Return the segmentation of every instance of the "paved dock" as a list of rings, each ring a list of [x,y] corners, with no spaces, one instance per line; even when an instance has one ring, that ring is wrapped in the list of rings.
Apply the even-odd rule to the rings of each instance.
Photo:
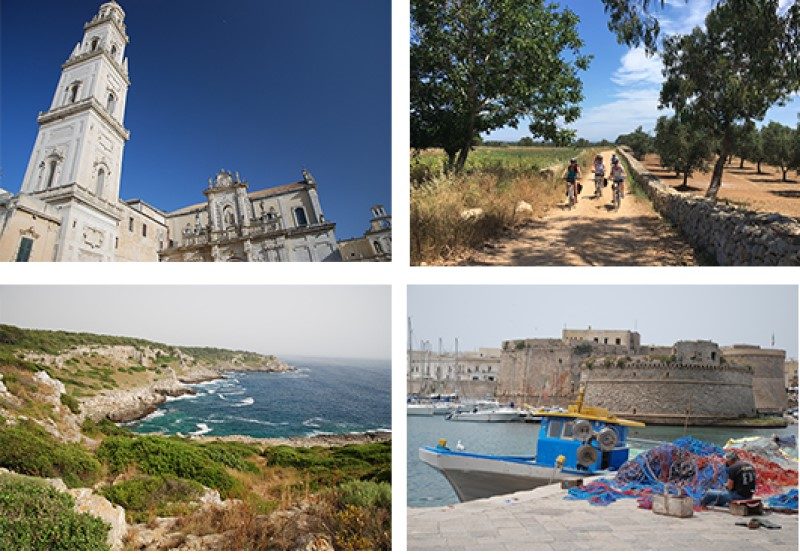
[[[747,521],[751,518],[736,517],[724,511],[695,512],[694,517],[682,519],[658,515],[638,507],[635,499],[622,499],[608,506],[594,506],[585,501],[563,500],[566,493],[558,484],[528,491],[442,507],[408,509],[408,550],[511,550],[744,550],[748,551],[779,550],[798,551],[798,515],[772,514],[761,516],[783,527],[779,530],[758,529],[754,530],[734,525],[738,521]]]

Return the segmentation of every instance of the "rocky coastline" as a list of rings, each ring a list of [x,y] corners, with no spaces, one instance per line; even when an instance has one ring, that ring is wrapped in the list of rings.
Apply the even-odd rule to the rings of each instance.
[[[169,398],[196,393],[189,385],[201,383],[223,378],[226,373],[232,371],[261,372],[283,372],[294,371],[295,368],[275,358],[269,365],[252,367],[232,364],[222,364],[215,368],[203,367],[192,368],[178,375],[173,371],[170,376],[142,386],[130,389],[119,389],[103,391],[94,396],[81,399],[81,415],[86,419],[97,421],[107,418],[117,423],[127,423],[141,419],[155,412]]]
[[[390,441],[392,437],[392,433],[388,431],[369,431],[361,433],[338,434],[328,435],[318,435],[310,437],[303,436],[279,438],[261,438],[242,435],[212,436],[194,436],[190,439],[198,442],[213,442],[217,441],[236,442],[266,446],[313,447],[317,446],[328,447],[337,447],[358,444],[367,444]]]

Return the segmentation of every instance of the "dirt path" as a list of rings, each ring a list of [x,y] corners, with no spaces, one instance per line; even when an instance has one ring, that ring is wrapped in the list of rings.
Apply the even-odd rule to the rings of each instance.
[[[515,237],[504,240],[471,258],[466,265],[696,265],[693,249],[655,212],[648,200],[627,193],[618,212],[613,210],[611,184],[604,188],[601,198],[595,198],[592,171],[590,167],[582,167],[583,190],[575,209],[568,209],[566,201],[550,210],[543,218],[531,221],[521,228]],[[613,151],[602,151],[607,173]]]

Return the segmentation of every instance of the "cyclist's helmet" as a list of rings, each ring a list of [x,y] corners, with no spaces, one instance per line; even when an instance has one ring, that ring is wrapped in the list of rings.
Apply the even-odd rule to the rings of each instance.
[[[575,158],[571,158],[570,161],[571,164],[573,164],[577,163],[577,159]]]
[[[618,158],[617,158],[616,154],[613,154],[611,159],[612,163],[614,163],[618,162]]]

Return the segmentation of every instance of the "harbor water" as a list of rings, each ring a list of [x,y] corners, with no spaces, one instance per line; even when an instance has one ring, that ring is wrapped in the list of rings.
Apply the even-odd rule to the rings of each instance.
[[[419,460],[418,449],[423,446],[434,446],[440,438],[446,439],[449,447],[454,448],[460,439],[465,451],[485,453],[529,456],[534,454],[539,424],[457,422],[449,421],[441,416],[426,417],[407,417],[408,441],[407,449],[408,479],[408,506],[415,507],[440,506],[459,502],[450,485],[441,474]],[[778,430],[716,427],[693,427],[650,426],[643,428],[631,428],[630,433],[632,446],[647,449],[653,445],[644,441],[670,441],[687,434],[704,441],[711,442],[723,446],[729,439],[753,436],[770,436]],[[642,443],[637,444],[637,439],[643,439]],[[780,430],[781,435],[786,431]]]
[[[224,378],[191,386],[197,393],[169,400],[144,419],[131,423],[128,427],[137,432],[157,432],[168,434],[223,436],[236,435],[270,438],[356,433],[391,429],[390,366],[389,361],[375,361],[313,358],[286,359],[286,363],[299,367],[297,371],[282,373],[236,372],[226,374]]]

